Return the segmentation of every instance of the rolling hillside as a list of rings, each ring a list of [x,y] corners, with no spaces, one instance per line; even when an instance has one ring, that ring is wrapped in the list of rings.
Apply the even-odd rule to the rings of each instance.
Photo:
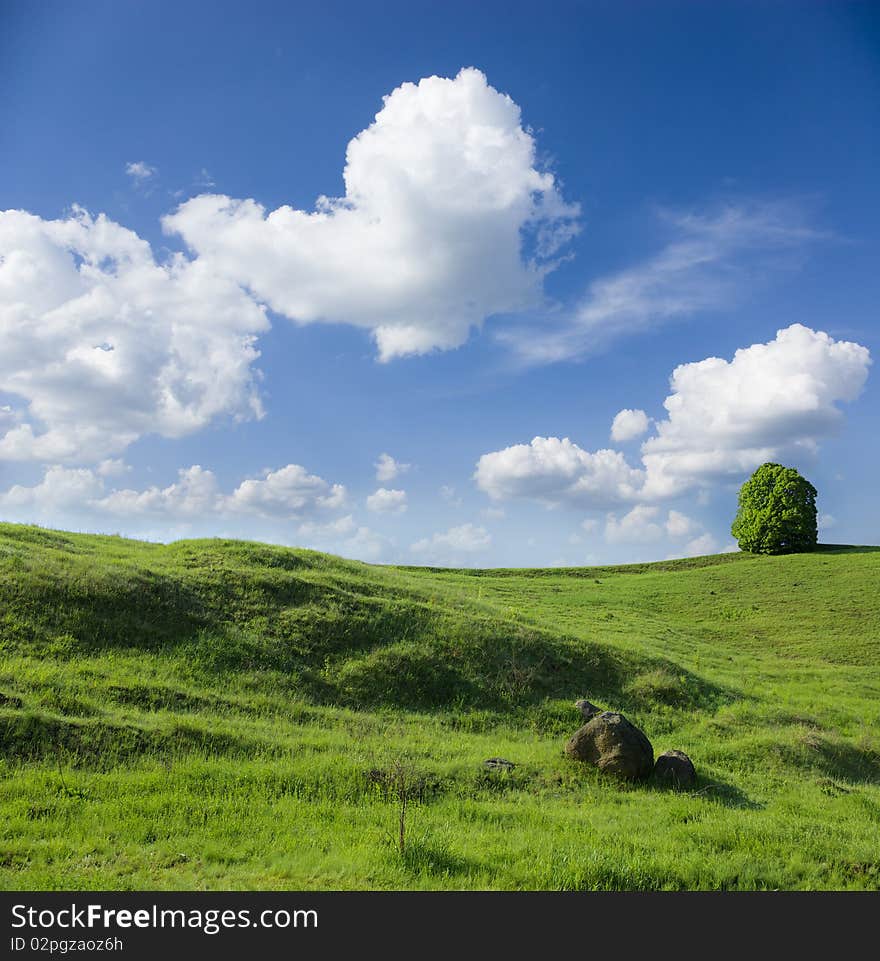
[[[629,567],[500,571],[455,571],[371,566],[311,552],[236,541],[190,541],[164,546],[0,523],[0,887],[17,889],[70,888],[880,888],[880,549],[829,546],[813,554],[774,558],[735,554]],[[692,755],[700,777],[691,794],[616,783],[561,757],[562,744],[580,722],[571,702],[580,697],[623,712],[648,732],[657,753],[674,746]],[[414,789],[404,855],[396,848],[397,812],[388,773],[402,771]],[[481,761],[497,755],[516,763],[509,775],[486,772]]]

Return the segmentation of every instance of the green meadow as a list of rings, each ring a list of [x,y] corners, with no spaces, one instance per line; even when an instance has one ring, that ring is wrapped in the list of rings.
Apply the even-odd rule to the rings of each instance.
[[[880,548],[828,546],[810,554],[773,557],[731,554],[662,563],[601,568],[468,571],[371,566],[309,551],[227,540],[188,541],[165,545],[2,524],[0,528],[0,887],[7,889],[880,889]],[[572,702],[581,697],[625,714],[648,734],[657,754],[672,747],[687,751],[698,769],[698,784],[687,792],[617,782],[563,756],[563,744],[581,722]],[[515,762],[510,772],[487,771],[481,762],[495,756]]]

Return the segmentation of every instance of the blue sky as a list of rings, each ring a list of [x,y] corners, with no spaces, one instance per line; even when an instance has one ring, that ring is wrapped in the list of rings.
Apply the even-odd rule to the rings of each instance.
[[[880,17],[870,3],[644,3],[318,4],[24,3],[0,2],[0,446],[0,518],[161,539],[206,535],[243,536],[325,549],[366,560],[492,566],[643,560],[728,549],[737,487],[763,459],[794,464],[817,486],[826,542],[879,542],[876,378],[880,124]]]

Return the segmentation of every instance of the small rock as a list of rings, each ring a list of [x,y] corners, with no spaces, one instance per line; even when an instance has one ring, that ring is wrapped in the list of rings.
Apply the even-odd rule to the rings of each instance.
[[[601,713],[601,709],[597,707],[589,701],[585,699],[577,700],[574,705],[580,712],[586,722],[596,715]]]
[[[483,766],[486,770],[495,771],[512,771],[516,765],[511,761],[497,757],[484,760]]]
[[[572,736],[565,748],[566,753],[573,758],[593,764],[603,771],[628,780],[640,780],[649,776],[654,766],[653,747],[645,734],[622,715],[614,712],[600,712],[594,716]]]
[[[684,753],[678,750],[669,750],[658,757],[654,769],[654,774],[657,780],[669,785],[679,788],[690,787],[696,783],[696,774],[694,766],[690,758]]]

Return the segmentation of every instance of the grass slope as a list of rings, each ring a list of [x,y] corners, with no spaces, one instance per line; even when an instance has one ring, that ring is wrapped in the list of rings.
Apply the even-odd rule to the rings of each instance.
[[[869,548],[826,548],[814,554],[772,558],[736,554],[657,564],[569,570],[456,571],[368,566],[312,552],[234,541],[188,541],[167,546],[0,524],[0,886],[14,889],[277,888],[879,888],[880,879],[880,552]],[[571,703],[580,696],[625,713],[648,732],[658,752],[677,746],[692,755],[701,777],[689,794],[619,784],[561,757],[563,741],[579,724]],[[387,774],[402,769],[415,790],[404,855],[395,846],[397,811]],[[517,762],[511,774],[484,773],[481,760],[498,754]]]

